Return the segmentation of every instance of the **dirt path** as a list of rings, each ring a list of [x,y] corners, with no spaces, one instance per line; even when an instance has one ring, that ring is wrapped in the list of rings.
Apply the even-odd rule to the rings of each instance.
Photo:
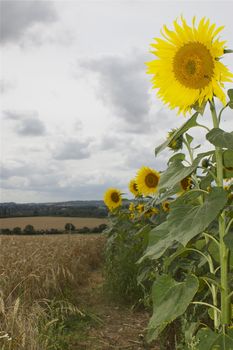
[[[103,291],[103,279],[101,270],[97,270],[92,272],[87,285],[83,289],[78,298],[82,303],[82,309],[90,310],[91,317],[93,317],[94,321],[87,324],[84,330],[85,335],[83,341],[77,341],[72,344],[72,350],[138,350],[159,350],[158,346],[152,345],[148,346],[145,342],[145,333],[144,331],[147,325],[149,317],[148,313],[144,311],[137,311],[130,309],[131,308],[112,304],[104,298]]]

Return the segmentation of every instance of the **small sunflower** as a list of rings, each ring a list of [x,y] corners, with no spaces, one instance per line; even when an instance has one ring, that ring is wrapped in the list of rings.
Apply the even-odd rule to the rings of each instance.
[[[226,42],[219,39],[218,34],[223,28],[210,23],[209,19],[202,18],[196,26],[195,16],[190,27],[181,16],[181,24],[174,20],[174,30],[169,30],[165,25],[163,28],[163,39],[159,38],[155,38],[156,42],[151,45],[154,49],[152,52],[158,59],[147,63],[149,74],[153,74],[152,82],[154,88],[158,89],[158,97],[172,109],[177,108],[183,113],[189,112],[194,105],[200,106],[215,96],[219,98],[224,105],[226,104],[226,97],[223,88],[223,83],[232,81],[233,75],[228,69],[220,60],[224,53],[225,45]]]
[[[139,192],[144,195],[148,195],[153,194],[157,192],[160,176],[160,174],[155,170],[148,167],[142,167],[138,172],[137,174],[136,181],[138,188]]]
[[[137,187],[136,179],[131,179],[128,186],[131,193],[135,195],[133,196],[139,196],[138,185]]]
[[[164,211],[164,212],[168,212],[170,209],[170,202],[169,201],[165,201],[162,203],[162,207]]]
[[[187,177],[186,177],[180,181],[180,184],[182,191],[186,191],[190,189],[191,189],[192,185],[192,180],[190,176],[189,176]]]
[[[120,206],[121,206],[122,202],[122,195],[120,191],[120,190],[114,188],[110,188],[105,192],[104,197],[104,202],[110,211],[112,211]]]

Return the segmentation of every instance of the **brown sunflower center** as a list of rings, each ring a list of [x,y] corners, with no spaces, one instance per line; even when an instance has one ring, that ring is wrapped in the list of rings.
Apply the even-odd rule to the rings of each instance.
[[[189,177],[187,177],[182,180],[181,181],[181,186],[183,190],[186,190],[191,188],[191,178]]]
[[[150,173],[146,175],[145,179],[145,183],[147,187],[151,188],[155,188],[157,186],[159,179],[155,174],[151,173]]]
[[[183,85],[189,88],[195,89],[199,89],[203,88],[208,85],[211,80],[214,73],[214,61],[209,50],[204,44],[197,42],[191,42],[186,44],[179,48],[173,59],[173,69],[176,79]]]
[[[114,203],[118,203],[120,199],[120,197],[118,193],[117,192],[113,192],[111,195],[111,199]]]

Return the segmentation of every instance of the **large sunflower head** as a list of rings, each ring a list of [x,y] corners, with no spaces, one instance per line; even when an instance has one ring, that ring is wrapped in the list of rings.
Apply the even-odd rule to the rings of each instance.
[[[185,20],[181,16],[181,24],[174,20],[174,30],[169,30],[165,25],[162,32],[163,38],[155,38],[156,43],[152,44],[153,49],[152,53],[157,57],[156,60],[147,63],[148,67],[148,73],[153,75],[152,81],[154,88],[158,89],[158,95],[171,109],[178,108],[180,112],[186,113],[195,105],[200,106],[208,100],[212,100],[214,96],[218,97],[224,105],[226,102],[226,97],[223,88],[223,83],[232,81],[233,75],[220,61],[221,56],[223,56],[225,47],[225,41],[220,40],[217,36],[223,27],[216,28],[216,24],[210,24],[209,19],[202,18],[197,25],[194,17],[192,25],[188,25]]]
[[[132,181],[131,179],[128,186],[131,193],[135,195],[133,196],[138,196],[140,195],[138,189],[137,182],[136,184],[136,179],[132,179]]]
[[[104,202],[110,211],[112,211],[120,206],[121,206],[122,202],[122,195],[120,191],[120,190],[114,188],[110,188],[105,192],[104,197]]]
[[[139,192],[144,195],[148,195],[153,194],[157,192],[160,176],[160,174],[155,170],[148,167],[142,167],[138,172],[136,177],[136,181],[138,188]]]

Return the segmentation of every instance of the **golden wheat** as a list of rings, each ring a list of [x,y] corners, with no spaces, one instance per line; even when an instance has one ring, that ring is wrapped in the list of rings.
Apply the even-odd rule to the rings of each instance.
[[[67,294],[72,299],[82,286],[87,282],[90,271],[101,265],[104,240],[102,236],[60,235],[56,236],[1,236],[0,273],[0,350],[46,350],[50,346],[45,338],[41,339],[41,332],[45,333],[56,322],[67,314],[81,313],[80,308],[75,304],[75,300],[68,300]]]

